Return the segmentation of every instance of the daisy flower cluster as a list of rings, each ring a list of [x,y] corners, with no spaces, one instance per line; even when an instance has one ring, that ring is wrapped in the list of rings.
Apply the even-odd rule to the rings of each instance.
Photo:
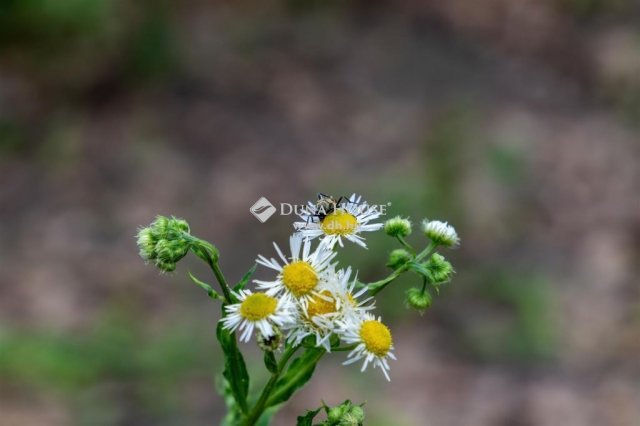
[[[460,240],[454,228],[446,222],[426,220],[422,221],[422,232],[429,242],[423,250],[417,250],[405,239],[413,233],[410,219],[397,216],[381,222],[382,212],[355,194],[337,199],[320,193],[317,201],[308,203],[299,213],[286,248],[274,242],[272,254],[257,255],[256,264],[234,287],[228,283],[218,263],[219,253],[215,246],[192,235],[188,224],[182,219],[158,216],[152,224],[138,230],[137,241],[141,257],[164,272],[174,272],[177,263],[190,251],[209,265],[223,292],[219,293],[212,286],[190,274],[190,278],[213,299],[222,301],[223,311],[217,330],[217,336],[225,357],[223,393],[229,409],[227,424],[256,425],[268,408],[280,405],[309,380],[322,355],[331,352],[347,352],[345,365],[360,363],[362,372],[370,366],[380,369],[388,381],[391,360],[395,360],[393,337],[390,329],[375,312],[375,297],[404,273],[417,274],[419,284],[406,291],[406,306],[422,313],[432,304],[432,291],[439,292],[442,285],[450,281],[455,269],[448,260],[435,250],[440,247],[451,248],[459,245]],[[386,265],[392,270],[387,277],[368,283],[359,282],[356,269],[338,262],[339,250],[349,242],[366,249],[364,234],[381,230],[401,245],[389,253]],[[248,343],[253,337],[264,352],[265,365],[272,375],[257,400],[248,396],[249,375],[237,341]],[[330,417],[363,419],[362,407],[347,401],[338,407],[324,407]],[[264,268],[269,275],[267,279],[253,279],[253,289],[246,288],[257,266]],[[319,410],[307,412],[304,417],[310,421]],[[301,347],[305,353],[294,359],[293,355]],[[276,360],[276,353],[281,351],[280,361]]]
[[[359,286],[356,273],[349,267],[339,270],[335,248],[343,245],[343,240],[367,247],[360,233],[379,230],[384,227],[387,234],[401,238],[410,234],[411,224],[407,219],[393,218],[384,223],[369,223],[381,214],[355,194],[320,214],[321,203],[308,203],[308,208],[299,216],[302,220],[294,224],[295,232],[289,237],[289,250],[287,254],[274,242],[275,257],[258,256],[256,263],[274,272],[272,281],[254,280],[258,292],[254,293],[244,290],[236,294],[239,303],[226,306],[226,315],[222,320],[225,327],[232,331],[240,329],[242,341],[249,341],[253,329],[259,329],[261,338],[269,338],[276,335],[276,329],[285,333],[286,341],[294,346],[301,345],[310,335],[315,346],[324,348],[328,352],[342,343],[353,347],[344,364],[350,364],[363,360],[362,371],[369,365],[380,368],[389,381],[389,359],[395,359],[392,335],[388,327],[371,312],[375,307],[375,303],[366,286]],[[435,243],[453,245],[458,243],[454,228],[440,222],[425,221],[424,231]],[[430,299],[425,290],[411,289],[407,302],[426,309],[424,298]]]
[[[330,352],[342,342],[353,347],[344,364],[350,364],[364,359],[362,371],[370,364],[381,369],[388,380],[389,359],[394,359],[392,337],[388,327],[370,313],[376,306],[372,296],[367,295],[367,288],[359,285],[357,278],[351,267],[340,269],[335,259],[338,253],[335,249],[348,241],[366,247],[361,233],[382,229],[383,223],[369,223],[380,217],[380,213],[354,194],[318,220],[319,208],[316,204],[308,203],[308,208],[300,214],[300,221],[293,224],[296,230],[289,238],[289,249],[286,253],[274,242],[275,256],[268,258],[260,254],[255,262],[273,272],[273,281],[254,280],[257,292],[246,290],[236,294],[239,302],[226,307],[226,315],[222,320],[225,327],[232,331],[241,330],[240,340],[249,341],[252,330],[258,329],[264,339],[276,335],[275,327],[284,332],[286,342],[294,346],[310,341],[316,346]]]

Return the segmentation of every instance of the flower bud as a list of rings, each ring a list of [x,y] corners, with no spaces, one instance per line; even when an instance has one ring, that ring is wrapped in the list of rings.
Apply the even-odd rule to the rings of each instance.
[[[327,419],[330,424],[338,424],[342,420],[343,416],[347,413],[348,409],[343,403],[342,405],[336,406],[329,409],[327,413]]]
[[[183,238],[180,238],[172,240],[164,239],[159,240],[155,248],[157,260],[158,259],[171,262],[177,262],[183,258],[188,252],[191,245],[189,241]]]
[[[176,267],[176,263],[170,260],[164,259],[156,259],[155,264],[162,272],[166,272],[167,273],[175,271]]]
[[[406,300],[407,306],[418,311],[422,313],[431,305],[432,301],[431,295],[425,290],[423,291],[417,288],[410,288],[407,292],[407,298]]]
[[[449,281],[454,270],[450,262],[449,262],[441,255],[435,252],[430,258],[424,265],[429,272],[429,280],[434,284],[443,283]]]
[[[154,261],[155,265],[163,272],[170,272],[174,271],[176,267],[176,263],[186,255],[190,249],[192,244],[189,235],[189,227],[186,221],[172,217],[158,216],[148,227],[142,228],[138,231],[137,238],[137,243],[140,255],[145,261]]]
[[[453,247],[459,244],[460,240],[454,228],[446,222],[436,221],[429,221],[425,219],[422,224],[425,235],[435,244],[447,247]]]
[[[170,218],[162,216],[157,216],[150,226],[158,236],[160,238],[169,238],[173,234],[189,233],[190,229],[188,224],[185,220],[173,217]]]
[[[341,426],[359,426],[364,424],[365,413],[361,406],[352,406],[348,413],[346,413],[338,424]]]
[[[408,219],[404,219],[399,216],[397,216],[388,220],[384,223],[384,230],[387,235],[394,237],[404,237],[408,236],[411,232],[411,223]]]
[[[387,266],[395,270],[406,263],[412,259],[411,254],[404,249],[396,249],[391,252],[388,259]]]
[[[137,237],[137,244],[139,249],[139,253],[142,258],[147,261],[155,259],[156,255],[155,251],[155,247],[157,243],[157,239],[152,229],[150,228],[143,228],[138,231]]]
[[[327,421],[322,425],[337,426],[358,426],[363,424],[365,416],[364,411],[361,406],[355,406],[349,399],[343,403],[334,407],[325,407],[327,414]]]

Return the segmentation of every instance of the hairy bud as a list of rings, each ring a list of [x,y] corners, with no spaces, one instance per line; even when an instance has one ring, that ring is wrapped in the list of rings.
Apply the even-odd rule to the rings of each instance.
[[[407,250],[403,249],[394,249],[390,254],[388,259],[387,266],[393,269],[396,269],[400,267],[411,260],[412,258],[411,254]]]

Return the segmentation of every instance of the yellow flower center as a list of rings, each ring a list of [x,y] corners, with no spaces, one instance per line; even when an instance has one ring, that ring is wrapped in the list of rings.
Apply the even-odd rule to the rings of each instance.
[[[328,235],[348,235],[354,233],[358,224],[356,217],[350,213],[343,210],[336,210],[325,217],[321,223],[321,228],[324,233]]]
[[[354,307],[358,306],[357,305],[357,301],[356,300],[350,292],[348,292],[347,295],[347,299],[350,304]]]
[[[318,282],[318,277],[316,272],[311,265],[303,261],[295,261],[283,267],[282,276],[282,281],[287,288],[294,296],[298,297],[306,295],[314,289]]]
[[[324,290],[321,294],[325,297],[321,297],[318,295],[313,295],[309,301],[307,309],[307,314],[309,318],[311,318],[316,315],[320,315],[337,312],[337,310],[335,301],[328,290]]]
[[[244,318],[250,321],[257,321],[267,317],[275,312],[277,305],[277,300],[263,293],[255,293],[250,295],[241,303],[240,310],[240,315]]]
[[[377,320],[368,320],[363,322],[360,331],[360,336],[368,352],[372,353],[380,357],[386,356],[392,345],[392,337],[389,328]]]

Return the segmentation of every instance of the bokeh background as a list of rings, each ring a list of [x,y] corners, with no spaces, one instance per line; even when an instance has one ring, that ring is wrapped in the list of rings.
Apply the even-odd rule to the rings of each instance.
[[[0,5],[0,422],[3,426],[62,425],[215,425],[224,411],[213,380],[222,367],[213,332],[220,310],[185,277],[188,269],[208,279],[207,271],[192,257],[181,263],[175,275],[161,275],[138,259],[134,238],[137,226],[149,223],[157,213],[187,218],[195,234],[216,243],[222,253],[222,265],[230,280],[239,279],[259,253],[271,254],[271,240],[285,244],[292,218],[277,216],[262,225],[247,210],[261,195],[278,202],[302,203],[320,191],[338,195],[360,192],[372,203],[392,203],[388,213],[447,220],[457,227],[464,244],[447,255],[458,269],[455,278],[423,316],[405,311],[402,293],[417,281],[407,276],[379,299],[379,310],[392,325],[399,361],[393,363],[391,384],[376,370],[365,374],[340,365],[341,355],[324,360],[312,382],[275,418],[274,425],[289,425],[306,409],[350,399],[367,403],[368,425],[467,425],[640,426],[640,126],[640,4],[633,0],[513,0],[383,1],[321,0],[239,1],[1,0]],[[369,251],[348,246],[343,259],[358,268],[363,281],[385,276],[384,261],[395,244],[382,234],[368,237]],[[257,374],[265,377],[255,350],[247,346]]]

